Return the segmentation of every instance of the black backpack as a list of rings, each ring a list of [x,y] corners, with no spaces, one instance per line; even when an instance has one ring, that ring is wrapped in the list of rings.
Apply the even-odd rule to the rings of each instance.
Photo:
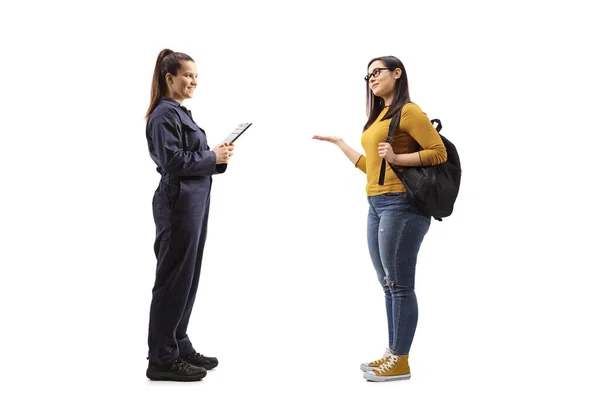
[[[458,153],[455,146],[441,134],[440,136],[447,151],[447,161],[438,165],[426,167],[408,167],[402,172],[390,164],[391,168],[403,183],[407,191],[409,202],[422,214],[431,216],[439,221],[452,214],[454,204],[459,191],[462,170]],[[390,143],[399,125],[402,109],[392,119],[386,143]],[[383,185],[385,173],[385,158],[382,163],[379,181],[379,185]],[[442,128],[441,120],[435,119],[430,121],[437,124],[436,131],[440,132]],[[418,151],[423,149],[419,146]]]

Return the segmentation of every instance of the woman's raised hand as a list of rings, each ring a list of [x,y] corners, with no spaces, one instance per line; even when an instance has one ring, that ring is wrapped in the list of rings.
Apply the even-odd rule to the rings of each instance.
[[[343,139],[339,137],[331,136],[325,136],[315,135],[314,134],[313,139],[329,142],[338,145],[343,142]]]

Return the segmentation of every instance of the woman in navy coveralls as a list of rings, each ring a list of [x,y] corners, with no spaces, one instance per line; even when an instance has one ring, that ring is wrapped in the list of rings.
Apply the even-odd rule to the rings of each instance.
[[[208,221],[212,175],[225,171],[234,146],[226,143],[210,151],[204,131],[194,122],[191,112],[182,105],[183,99],[192,98],[196,85],[197,71],[193,59],[185,54],[165,49],[158,55],[152,85],[151,102],[146,116],[147,120],[146,134],[150,155],[162,177],[153,199],[153,211],[156,228],[156,239],[154,248],[157,259],[157,267],[151,302],[148,341],[149,347],[147,377],[153,380],[193,381],[202,379],[206,374],[206,370],[216,367],[218,359],[204,356],[196,352],[187,334],[187,329],[197,290]]]

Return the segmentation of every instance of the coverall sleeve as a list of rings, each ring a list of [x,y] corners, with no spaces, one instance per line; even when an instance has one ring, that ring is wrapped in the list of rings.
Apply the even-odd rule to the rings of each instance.
[[[166,172],[178,176],[208,176],[214,174],[216,167],[216,155],[212,150],[200,151],[187,151],[183,150],[183,138],[182,127],[177,115],[173,112],[168,112],[159,116],[151,123],[151,135],[159,166]]]
[[[220,174],[225,172],[228,164],[217,164],[215,170],[214,174]]]

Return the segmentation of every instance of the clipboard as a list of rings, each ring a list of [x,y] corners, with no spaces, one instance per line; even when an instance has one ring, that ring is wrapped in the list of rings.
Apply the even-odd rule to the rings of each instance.
[[[232,133],[231,133],[221,142],[218,144],[220,145],[224,143],[232,143],[236,141],[252,124],[253,123],[241,123],[236,127]]]

